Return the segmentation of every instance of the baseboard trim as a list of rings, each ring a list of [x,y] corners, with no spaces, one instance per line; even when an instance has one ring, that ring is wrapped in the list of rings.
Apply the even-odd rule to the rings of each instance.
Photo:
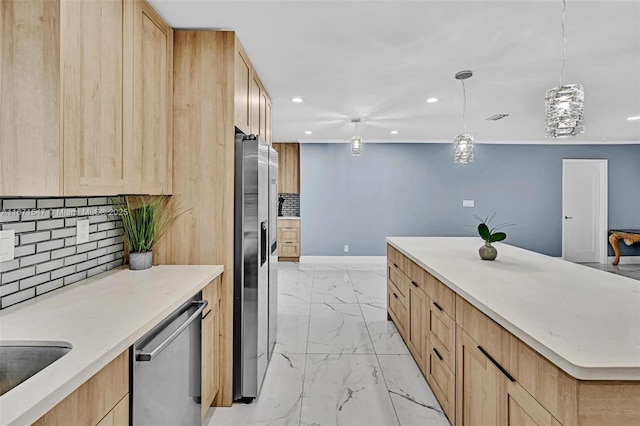
[[[299,264],[386,264],[386,256],[301,256],[299,260]]]
[[[621,256],[620,258],[619,265],[632,264],[640,264],[640,256]],[[607,260],[608,260],[609,265],[610,263],[611,265],[615,258],[615,256],[609,256]]]

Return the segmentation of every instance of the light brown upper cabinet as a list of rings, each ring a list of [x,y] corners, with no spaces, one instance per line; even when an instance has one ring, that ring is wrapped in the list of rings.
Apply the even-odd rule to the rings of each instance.
[[[173,31],[145,1],[135,1],[133,30],[134,29],[133,71],[134,80],[133,103],[132,176],[131,185],[125,188],[127,193],[158,194],[170,194],[172,190],[172,160],[173,58]]]
[[[245,134],[259,135],[271,146],[271,100],[258,75],[251,63],[239,40],[236,39],[235,63],[234,66],[235,71],[234,94],[235,126]]]
[[[300,193],[300,186],[299,177],[300,173],[299,166],[299,143],[274,143],[273,146],[279,154],[278,161],[279,161],[278,180],[278,191],[281,193]]]
[[[54,1],[50,0],[8,0],[0,2],[0,27],[2,55],[0,85],[1,112],[0,133],[0,196],[112,195],[126,193],[169,193],[171,189],[171,110],[172,31],[143,0]]]

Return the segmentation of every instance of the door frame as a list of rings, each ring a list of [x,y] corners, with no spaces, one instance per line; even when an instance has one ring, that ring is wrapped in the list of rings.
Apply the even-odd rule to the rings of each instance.
[[[566,255],[565,240],[566,236],[565,221],[565,194],[566,190],[565,185],[565,164],[573,163],[574,164],[597,164],[599,173],[599,188],[595,188],[599,191],[599,209],[595,209],[598,216],[596,234],[601,236],[598,241],[598,257],[599,263],[606,264],[608,257],[608,163],[608,159],[563,159],[562,176],[562,258],[565,259]]]

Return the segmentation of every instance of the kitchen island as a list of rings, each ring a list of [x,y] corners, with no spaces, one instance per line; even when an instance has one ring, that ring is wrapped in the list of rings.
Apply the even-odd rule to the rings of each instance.
[[[478,249],[483,243],[477,238],[388,237],[388,315],[395,323],[450,419],[456,425],[479,424],[518,424],[517,418],[532,420],[534,424],[567,425],[640,425],[640,281],[596,270],[504,244],[497,244],[498,259],[493,262],[479,260]]]
[[[110,271],[0,311],[0,338],[4,341],[52,341],[70,344],[71,351],[46,368],[9,391],[0,397],[0,425],[25,425],[33,423],[79,388],[108,368],[123,367],[119,378],[110,370],[93,392],[102,401],[109,396],[103,385],[116,381],[124,382],[124,392],[128,392],[128,371],[127,352],[129,347],[171,313],[223,273],[223,267],[215,265],[190,266],[174,265],[160,265],[144,271],[132,271],[122,268]],[[86,408],[73,407],[81,411]]]

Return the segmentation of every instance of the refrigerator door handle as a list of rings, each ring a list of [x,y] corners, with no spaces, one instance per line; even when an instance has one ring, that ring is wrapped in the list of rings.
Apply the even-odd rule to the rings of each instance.
[[[260,266],[264,265],[267,259],[268,236],[267,234],[268,232],[267,221],[263,221],[262,223],[261,221],[261,238],[260,261]]]

